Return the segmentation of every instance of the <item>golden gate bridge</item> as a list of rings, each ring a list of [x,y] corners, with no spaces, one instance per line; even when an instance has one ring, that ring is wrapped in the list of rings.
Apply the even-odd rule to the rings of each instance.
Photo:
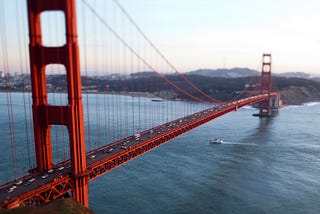
[[[201,90],[176,68],[143,32],[117,0],[113,1],[120,14],[124,15],[126,21],[122,20],[114,26],[120,25],[120,30],[109,24],[106,15],[101,13],[85,0],[81,1],[83,20],[85,26],[81,26],[84,33],[81,38],[82,44],[79,52],[76,4],[75,0],[27,0],[27,6],[29,45],[29,57],[22,56],[24,36],[23,31],[19,35],[19,46],[21,67],[22,73],[30,74],[32,101],[28,97],[28,88],[23,86],[24,118],[30,113],[30,121],[25,119],[27,150],[25,155],[29,160],[28,172],[19,173],[19,160],[16,149],[18,142],[15,135],[14,106],[12,102],[13,87],[10,78],[6,79],[6,105],[8,109],[6,126],[9,128],[10,144],[14,177],[0,186],[0,207],[10,208],[23,205],[37,205],[70,195],[84,205],[88,207],[88,186],[89,182],[177,137],[217,118],[248,105],[259,104],[259,113],[255,116],[266,117],[272,116],[279,106],[279,94],[272,91],[271,62],[271,54],[263,54],[260,80],[255,90],[248,91],[247,86],[230,101],[220,101]],[[58,11],[63,14],[65,38],[61,45],[46,43],[42,31],[46,28],[42,14]],[[167,94],[164,99],[169,99],[169,95],[174,95],[186,101],[184,112],[173,107],[174,103],[159,105],[146,112],[142,108],[143,102],[140,96],[151,96],[145,91],[157,91],[156,95]],[[89,85],[89,63],[92,63],[96,81],[105,78],[115,78],[119,83],[118,88],[121,93],[114,94],[116,100],[111,102],[105,94],[101,100],[100,91]],[[2,23],[1,43],[3,51],[3,63],[5,78],[10,76],[9,54],[4,16],[0,19]],[[152,71],[160,81],[155,84],[147,85],[142,81],[137,84],[132,74],[147,70]],[[49,73],[64,76],[60,90],[56,87],[54,93],[59,101],[51,103],[49,99],[52,85],[48,84]],[[126,88],[120,84],[123,77],[117,77],[113,72],[120,68],[132,75],[128,80],[132,88]],[[168,71],[174,73],[184,84],[177,84],[171,80]],[[193,109],[190,101],[204,103],[203,109]],[[88,100],[89,92],[95,94],[95,106],[91,106]],[[60,154],[57,147],[60,141],[66,141]],[[50,28],[48,28],[49,35],[62,32]],[[151,114],[150,121],[144,121],[142,117],[146,114]],[[58,134],[52,127],[65,127]],[[53,26],[61,25],[56,17],[53,21]],[[135,41],[133,31],[141,37]],[[62,97],[67,92],[67,99],[63,104]],[[135,88],[139,90],[132,94],[127,93]],[[109,105],[114,105],[116,110],[110,111]],[[109,114],[118,113],[117,120]],[[127,31],[127,24],[131,25],[132,29]],[[30,127],[33,127],[33,135],[29,133]],[[81,69],[85,74],[81,81]],[[61,36],[56,35],[49,38],[54,39]],[[115,124],[117,130],[109,128]],[[117,137],[109,137],[117,133]],[[96,120],[94,125],[92,117]],[[22,28],[21,22],[18,28]],[[86,17],[90,13],[90,18]]]

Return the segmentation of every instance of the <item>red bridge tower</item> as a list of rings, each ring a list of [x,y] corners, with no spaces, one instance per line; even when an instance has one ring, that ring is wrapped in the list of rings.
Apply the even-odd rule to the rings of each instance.
[[[277,96],[271,96],[272,90],[272,84],[271,67],[272,59],[271,54],[263,54],[262,63],[262,67],[260,85],[260,94],[268,94],[270,98],[265,100],[261,102],[260,101],[259,108],[260,109],[258,114],[254,114],[254,116],[264,117],[268,117],[273,116],[278,109],[280,105],[280,99],[279,95]]]
[[[84,130],[83,110],[81,92],[81,83],[79,57],[76,18],[76,9],[75,0],[28,0],[28,15],[30,44],[29,45],[32,87],[33,113],[36,159],[36,170],[40,172],[46,171],[52,167],[52,148],[50,132],[51,125],[62,125],[67,127],[69,136],[71,165],[74,187],[72,193],[74,198],[86,206],[88,206],[88,179],[86,175],[86,160]],[[40,14],[46,11],[61,11],[65,14],[66,37],[66,44],[59,47],[46,47],[42,45],[42,38]],[[49,105],[47,99],[46,80],[45,67],[51,64],[60,64],[65,67],[68,90],[68,104],[65,106],[57,106]]]
[[[272,59],[271,54],[263,54],[262,65],[261,79],[260,88],[261,86],[260,91],[261,94],[268,93],[269,95],[269,99],[266,100],[260,103],[260,113],[259,111],[260,116],[271,116],[270,106],[270,96],[272,87],[271,70],[271,63]]]

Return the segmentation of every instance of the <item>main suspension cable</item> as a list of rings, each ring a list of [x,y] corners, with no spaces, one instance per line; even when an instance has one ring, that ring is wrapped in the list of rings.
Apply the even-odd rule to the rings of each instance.
[[[152,66],[145,60],[136,52],[133,49],[130,45],[121,38],[119,34],[116,33],[113,29],[97,12],[84,0],[82,0],[83,2],[87,7],[98,19],[121,43],[126,47],[141,61],[150,69],[155,72],[158,76],[164,80],[170,85],[178,91],[179,91],[184,94],[199,102],[202,102],[212,104],[216,104],[216,102],[210,102],[194,96],[187,92],[182,89],[173,83],[166,77],[160,73]]]
[[[119,0],[113,0],[113,1],[119,8],[122,12],[134,26],[141,35],[166,63],[183,79],[195,90],[211,100],[211,101],[222,104],[223,102],[217,99],[210,96],[196,86],[189,80],[186,78],[187,77],[178,71],[178,70],[165,56],[155,45],[147,36],[141,29],[129,14],[124,8],[118,1]]]

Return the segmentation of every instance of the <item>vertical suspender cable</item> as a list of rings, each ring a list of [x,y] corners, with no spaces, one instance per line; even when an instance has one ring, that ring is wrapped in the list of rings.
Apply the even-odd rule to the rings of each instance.
[[[84,52],[83,50],[84,56],[84,61],[85,79],[85,90],[84,90],[86,94],[86,105],[87,123],[87,140],[86,140],[88,147],[89,152],[91,149],[91,142],[90,123],[90,119],[89,96],[88,92],[89,88],[88,81],[88,76],[87,57],[87,45],[86,26],[86,13],[85,8],[86,7],[82,6],[82,13],[83,21],[82,19],[83,27],[83,42],[84,42],[83,46]]]
[[[30,80],[30,70],[27,70],[31,67],[27,64],[29,63],[28,57],[27,44],[27,37],[24,35],[27,35],[27,31],[26,28],[27,24],[22,24],[23,32],[23,44],[25,44],[24,57],[25,64],[26,68],[26,71],[28,71],[29,76],[26,75],[26,78],[29,82]],[[31,146],[31,151],[32,162],[30,167],[28,168],[32,168],[35,164],[35,146],[34,133],[35,132],[31,131],[31,145],[30,144],[28,149],[29,151]],[[32,107],[31,96],[32,95],[28,95],[27,98],[27,104],[29,107],[28,118],[29,116],[29,127],[33,127],[32,110],[31,105]],[[22,12],[22,17],[27,17],[26,12],[28,12],[24,9],[22,10],[21,8]],[[28,93],[30,93],[29,90]],[[23,4],[18,4],[21,5]]]
[[[109,143],[109,134],[108,130],[109,128],[107,120],[110,118],[107,115],[108,110],[107,107],[107,91],[108,89],[106,85],[104,85],[103,103],[104,115],[104,137],[105,141],[104,142],[105,144]],[[104,34],[105,31],[104,30],[101,34],[102,48],[102,56],[103,62],[102,60],[103,66],[103,72],[104,80],[107,80],[107,72],[108,66],[107,68],[108,59],[107,61],[108,53],[106,53],[107,49],[107,45],[106,38],[107,40],[107,35]],[[106,9],[106,1],[103,1],[103,9]]]
[[[131,97],[131,106],[132,122],[132,134],[134,134],[135,126],[135,112],[134,108],[135,94],[135,86],[134,84],[135,80],[133,75],[134,73],[134,68],[133,55],[134,54],[130,53],[130,67],[131,79],[130,77],[131,83],[131,90],[133,93]],[[132,32],[130,30],[131,45],[135,44],[134,43]]]
[[[91,22],[92,30],[90,31],[93,36],[93,51],[92,49],[93,55],[94,70],[95,78],[94,76],[96,88],[95,89],[95,93],[91,94],[95,96],[95,104],[96,124],[96,131],[95,142],[94,144],[97,149],[100,144],[100,137],[101,139],[100,132],[100,105],[99,98],[100,100],[99,91],[99,83],[98,62],[97,64],[98,56],[97,50],[98,44],[98,29],[96,25],[96,23],[92,18],[92,24]]]
[[[8,53],[6,31],[6,23],[4,10],[4,5],[0,5],[0,23],[1,41],[3,54],[3,58],[4,72],[6,80],[6,89],[7,105],[9,121],[10,135],[11,152],[12,156],[13,168],[14,178],[16,179],[18,175],[18,169],[16,151],[16,142],[14,130],[14,122],[12,105],[11,88],[9,70]],[[1,0],[1,4],[3,3]]]
[[[122,84],[120,84],[120,110],[123,111],[122,115],[123,115],[122,119],[120,121],[120,127],[121,139],[125,133],[126,136],[128,136],[128,118],[127,109],[128,103],[127,96],[125,96],[126,89],[126,85],[124,85],[121,88]],[[126,52],[125,47],[122,46],[122,48],[119,53],[119,62],[120,62],[119,66],[121,74],[122,77],[120,82],[125,84],[127,79],[126,74],[127,76],[126,61]],[[125,31],[125,27],[124,20],[121,16],[119,16],[119,20],[120,32],[122,33],[123,37],[127,36]]]
[[[17,28],[19,37],[18,41],[19,57],[21,73],[22,79],[23,77],[22,84],[23,99],[24,113],[24,121],[25,125],[26,141],[27,154],[28,162],[28,168],[31,168],[31,158],[29,144],[30,144],[29,139],[29,131],[27,113],[27,108],[25,86],[25,80],[24,72],[26,71],[24,66],[22,53],[26,51],[24,50],[22,50],[21,37],[20,26],[21,28],[20,20],[22,20],[21,11],[21,7],[19,7],[17,6],[21,4],[16,4],[16,11],[18,11],[18,13]],[[22,34],[22,38],[25,38],[24,34]]]
[[[110,112],[110,124],[109,124],[112,128],[111,132],[112,134],[112,140],[115,141],[116,137],[116,120],[114,110],[115,112],[115,107],[116,103],[115,100],[116,94],[115,96],[116,87],[112,77],[111,75],[111,88],[112,91],[110,99],[111,100],[110,107],[111,105]],[[114,58],[116,57],[115,54],[115,44],[114,40],[111,40],[110,45],[110,67],[110,72],[112,76],[113,75],[116,69],[115,70],[115,66],[116,68]],[[114,10],[113,13],[112,15],[114,15]]]
[[[137,130],[140,131],[141,129],[141,107],[140,109],[141,101],[140,97],[141,95],[141,85],[138,81],[137,83],[138,91],[138,126]],[[137,72],[140,72],[140,62],[141,61],[137,60]],[[140,48],[140,43],[138,38],[137,45],[138,46],[137,48],[138,52]]]
[[[121,49],[117,42],[114,45],[114,59],[115,71],[117,70],[119,75],[118,75],[117,79],[118,83],[116,89],[116,107],[115,112],[117,113],[116,126],[117,134],[117,138],[115,139],[119,140],[120,138],[120,119],[122,115],[120,101],[120,93],[121,87],[120,83],[121,81],[120,79],[121,77],[119,73],[120,69],[120,52],[122,51],[116,51]],[[118,21],[115,7],[113,5],[114,17],[114,26],[118,26],[117,20]],[[116,115],[115,113],[114,115]]]

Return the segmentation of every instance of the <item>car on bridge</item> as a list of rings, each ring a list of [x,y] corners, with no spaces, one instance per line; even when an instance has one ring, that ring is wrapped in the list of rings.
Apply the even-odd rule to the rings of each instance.
[[[111,153],[113,150],[112,146],[111,148],[107,148],[103,150],[103,153]]]
[[[90,154],[89,159],[93,159],[97,156],[95,155],[91,155]]]
[[[45,174],[40,177],[43,179],[44,179],[48,177],[50,175],[47,174]]]
[[[62,171],[64,168],[64,166],[62,166],[58,168],[58,171]]]
[[[17,186],[22,184],[23,182],[23,180],[18,180],[20,181],[16,181],[15,184],[16,186],[17,184]]]

